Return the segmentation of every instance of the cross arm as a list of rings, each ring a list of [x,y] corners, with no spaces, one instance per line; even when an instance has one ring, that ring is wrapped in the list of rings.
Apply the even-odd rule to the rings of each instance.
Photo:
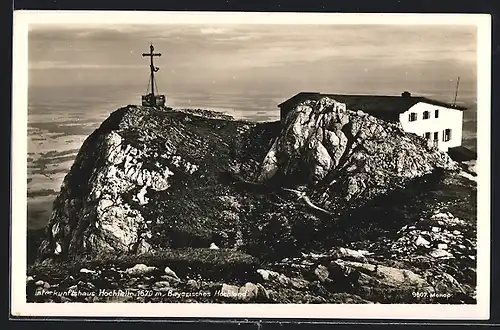
[[[154,54],[148,53],[143,53],[142,56],[161,56],[161,53],[152,53]]]

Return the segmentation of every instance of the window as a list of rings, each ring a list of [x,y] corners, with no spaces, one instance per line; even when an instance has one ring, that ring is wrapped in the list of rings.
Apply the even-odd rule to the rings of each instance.
[[[435,113],[435,118],[439,118],[439,111],[437,108],[434,113]]]
[[[438,147],[438,140],[439,136],[438,138],[439,133],[438,132],[434,132],[433,137],[433,145],[434,147]]]
[[[417,114],[412,112],[412,113],[409,114],[409,120],[410,122],[418,120],[417,119]]]
[[[431,134],[430,132],[426,132],[425,135],[425,139],[430,140]]]
[[[430,117],[430,112],[428,111],[424,111],[423,114],[423,119],[429,119]]]
[[[443,132],[443,141],[446,142],[451,140],[451,129],[445,129]]]

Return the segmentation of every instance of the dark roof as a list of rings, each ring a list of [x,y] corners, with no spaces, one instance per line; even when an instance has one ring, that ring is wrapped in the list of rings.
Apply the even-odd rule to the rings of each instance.
[[[396,96],[363,95],[341,94],[325,94],[314,92],[301,92],[277,106],[282,107],[294,106],[303,101],[308,100],[318,100],[323,97],[328,97],[340,102],[345,103],[347,108],[351,110],[360,110],[386,120],[399,120],[399,114],[407,110],[419,102],[424,102],[435,105],[460,110],[466,110],[466,108],[435,100],[420,96],[411,96],[408,92],[406,95]]]
[[[472,150],[462,146],[457,146],[459,147],[453,147],[448,149],[448,153],[451,158],[456,161],[461,161],[476,160],[477,158],[477,154],[476,152]]]

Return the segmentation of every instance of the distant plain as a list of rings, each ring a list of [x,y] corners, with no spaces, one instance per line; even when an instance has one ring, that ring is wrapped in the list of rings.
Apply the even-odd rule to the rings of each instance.
[[[398,26],[242,26],[209,27],[201,25],[179,26],[93,28],[50,26],[33,26],[29,34],[28,145],[27,162],[28,229],[37,229],[45,226],[50,216],[53,201],[83,142],[114,110],[129,104],[138,104],[148,85],[148,62],[139,54],[148,50],[149,42],[154,42],[156,50],[163,53],[157,60],[159,91],[167,95],[167,104],[175,108],[197,108],[223,111],[238,119],[257,121],[279,121],[278,104],[301,91],[354,94],[399,95],[405,91],[447,102],[453,102],[457,76],[461,77],[457,103],[469,107],[464,113],[463,146],[476,150],[477,140],[476,33],[474,27]]]

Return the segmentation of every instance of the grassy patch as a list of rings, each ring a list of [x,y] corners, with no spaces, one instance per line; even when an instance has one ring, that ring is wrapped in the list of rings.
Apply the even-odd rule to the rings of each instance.
[[[122,255],[112,256],[108,255],[90,260],[78,259],[69,260],[62,262],[38,263],[28,267],[28,274],[37,274],[39,278],[45,278],[49,281],[56,279],[63,279],[72,274],[77,274],[81,268],[96,269],[100,269],[113,267],[121,269],[130,268],[137,264],[144,264],[157,267],[162,271],[167,266],[174,270],[181,278],[187,275],[200,274],[208,278],[239,280],[251,278],[259,264],[258,260],[254,257],[238,251],[221,249],[219,250],[187,248],[181,249],[172,249],[164,250],[153,253],[134,255]]]

